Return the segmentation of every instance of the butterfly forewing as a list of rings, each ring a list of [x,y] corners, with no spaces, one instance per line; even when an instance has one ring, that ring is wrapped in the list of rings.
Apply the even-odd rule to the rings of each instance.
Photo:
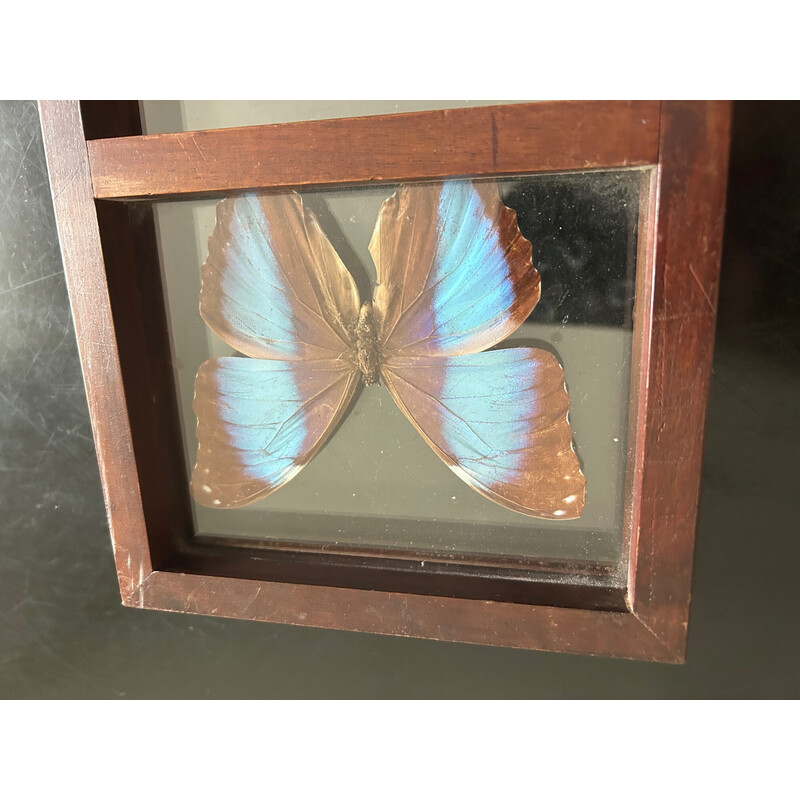
[[[447,181],[438,183],[403,185],[382,207],[369,248],[377,269],[378,284],[374,296],[375,311],[381,323],[381,343],[387,359],[397,355],[446,356],[478,352],[499,343],[526,319],[539,299],[539,276],[531,262],[531,245],[519,232],[515,212],[503,205],[494,182]]]
[[[353,328],[358,317],[359,299],[355,283],[311,212],[304,208],[301,198],[295,193],[276,195],[250,193],[224,200],[217,206],[217,224],[210,238],[208,257],[202,268],[200,311],[207,324],[227,343],[241,352],[254,357],[301,360],[339,357],[349,349],[348,331]]]
[[[212,329],[228,344],[253,358],[218,358],[205,362],[197,374],[194,399],[199,447],[192,479],[192,493],[199,503],[213,507],[238,507],[264,497],[290,480],[317,452],[347,409],[359,379],[352,340],[359,309],[357,287],[312,215],[296,193],[279,195],[251,194],[227,199],[218,204],[217,223],[209,242],[209,254],[202,270],[201,314]]]
[[[382,376],[395,401],[433,449],[459,477],[488,498],[515,511],[539,517],[567,520],[579,516],[584,506],[585,480],[572,447],[572,433],[567,418],[569,403],[562,367],[551,353],[533,348],[510,348],[464,356],[436,358],[398,357],[384,364]]]

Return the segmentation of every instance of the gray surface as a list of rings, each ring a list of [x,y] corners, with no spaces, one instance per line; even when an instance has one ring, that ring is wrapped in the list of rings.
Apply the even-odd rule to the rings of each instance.
[[[35,104],[3,101],[0,105],[0,698],[126,697],[486,697],[529,698],[614,697],[793,697],[799,696],[796,577],[800,507],[797,462],[800,440],[800,364],[796,340],[771,331],[784,346],[771,346],[767,356],[737,337],[723,337],[717,349],[706,444],[688,665],[675,667],[223,620],[126,609],[120,605],[47,186]],[[755,246],[748,251],[751,269],[762,267],[764,253]]]

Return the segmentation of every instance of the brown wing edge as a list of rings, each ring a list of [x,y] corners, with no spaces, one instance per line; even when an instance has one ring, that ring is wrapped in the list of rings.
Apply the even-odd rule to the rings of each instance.
[[[500,231],[500,240],[505,243],[505,250],[510,268],[515,297],[510,310],[513,325],[502,338],[509,336],[530,316],[541,297],[541,276],[533,263],[532,244],[522,233],[519,227],[517,211],[503,204],[495,181],[475,181],[473,185],[487,207],[497,207],[497,225]]]

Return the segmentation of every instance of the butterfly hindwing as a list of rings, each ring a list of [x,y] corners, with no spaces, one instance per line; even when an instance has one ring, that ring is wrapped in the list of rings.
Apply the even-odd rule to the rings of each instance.
[[[515,511],[534,516],[557,519],[573,519],[581,514],[585,497],[585,480],[572,445],[572,432],[567,418],[569,403],[562,367],[551,353],[534,348],[512,348],[454,357],[397,357],[384,364],[381,375],[395,401],[432,448],[459,477],[484,496]]]
[[[401,185],[395,194],[383,204],[369,248],[377,269],[378,284],[374,296],[375,311],[382,322],[381,340],[386,356],[447,356],[478,352],[499,343],[526,319],[539,299],[539,276],[531,262],[531,245],[519,231],[515,213],[501,202],[495,182],[447,181],[435,183]]]
[[[198,419],[197,436],[200,443],[192,479],[192,493],[201,505],[224,508],[240,506],[265,497],[291,479],[316,453],[346,411],[357,385],[359,373],[342,361],[289,362],[235,357],[209,359],[201,367],[196,378],[194,408]]]
[[[305,208],[299,195],[293,192],[286,194],[251,193],[225,199],[217,205],[217,223],[209,241],[208,257],[202,268],[200,311],[207,324],[229,345],[248,356],[289,360],[337,358],[349,348],[348,331],[354,326],[358,316],[359,300],[355,283],[311,212]]]

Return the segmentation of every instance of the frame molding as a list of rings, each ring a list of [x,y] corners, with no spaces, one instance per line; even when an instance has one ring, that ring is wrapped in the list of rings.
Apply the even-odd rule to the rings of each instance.
[[[659,103],[652,101],[612,102],[574,102],[495,106],[209,130],[96,140],[88,142],[90,169],[96,198],[133,199],[276,188],[398,181],[406,179],[436,179],[461,175],[496,175],[655,164],[658,151]]]
[[[684,660],[705,408],[709,385],[722,232],[730,114],[728,102],[543,103],[142,136],[134,103],[86,103],[82,109],[75,101],[41,101],[40,112],[56,216],[123,602],[137,607],[484,644],[623,657],[677,663]],[[630,553],[627,585],[603,599],[594,593],[554,596],[558,581],[543,582],[544,594],[494,600],[491,587],[474,597],[463,596],[464,576],[445,591],[431,591],[431,580],[442,576],[407,567],[408,577],[377,589],[347,583],[330,586],[331,559],[317,553],[281,555],[267,580],[262,574],[263,552],[220,546],[209,555],[192,543],[186,491],[170,479],[153,478],[158,458],[170,459],[175,410],[168,388],[169,358],[163,347],[166,324],[161,301],[148,327],[141,319],[160,285],[150,272],[138,272],[131,250],[147,246],[153,225],[145,204],[119,204],[112,200],[174,197],[266,187],[283,187],[628,166],[653,165],[647,236],[640,239],[639,262],[645,279],[638,282],[633,385]],[[357,572],[370,569],[370,558],[347,562]],[[221,550],[238,553],[220,567]]]

